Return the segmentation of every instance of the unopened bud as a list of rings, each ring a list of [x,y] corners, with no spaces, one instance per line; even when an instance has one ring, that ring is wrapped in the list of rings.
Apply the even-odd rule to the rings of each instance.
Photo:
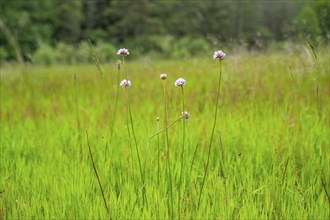
[[[167,74],[160,74],[160,79],[165,80],[167,78]]]
[[[182,114],[183,118],[184,117],[186,121],[190,118],[190,114],[186,111],[182,112]]]

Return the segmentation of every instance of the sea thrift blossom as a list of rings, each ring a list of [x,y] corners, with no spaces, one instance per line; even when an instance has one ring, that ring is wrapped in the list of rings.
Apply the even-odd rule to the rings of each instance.
[[[186,80],[182,78],[180,78],[176,80],[174,84],[176,86],[182,86],[186,84]]]
[[[117,54],[120,55],[125,55],[123,56],[128,55],[129,55],[129,53],[128,49],[124,48],[122,48],[118,50]]]
[[[165,80],[167,78],[167,74],[160,74],[160,79]]]
[[[190,115],[187,111],[183,111],[185,112],[182,112],[182,114],[186,121],[188,121],[189,117],[190,119]]]
[[[128,80],[125,79],[121,81],[120,86],[124,88],[128,86],[131,86],[131,82]]]
[[[217,51],[215,51],[213,55],[213,59],[218,59],[219,61],[224,59],[226,56],[226,54],[221,50]]]

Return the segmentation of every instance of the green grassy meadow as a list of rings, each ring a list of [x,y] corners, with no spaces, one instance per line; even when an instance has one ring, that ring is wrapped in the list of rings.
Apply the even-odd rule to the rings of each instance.
[[[222,78],[217,120],[206,179],[199,208],[198,202],[206,165],[214,117],[219,71],[219,62],[212,59],[213,50],[207,57],[198,59],[168,60],[136,59],[131,61],[134,51],[126,58],[121,70],[120,81],[126,77],[133,83],[128,89],[136,139],[144,175],[146,199],[142,196],[142,183],[132,131],[128,132],[127,127],[128,118],[124,89],[119,87],[119,96],[116,115],[113,114],[118,86],[116,61],[101,65],[103,76],[94,65],[71,65],[38,66],[29,64],[25,66],[5,65],[1,66],[0,105],[1,158],[0,199],[0,219],[60,219],[64,218],[161,219],[179,218],[188,219],[330,219],[330,180],[329,173],[330,153],[330,77],[329,48],[316,49],[317,60],[308,46],[293,50],[259,53],[226,50],[227,56],[222,62]],[[184,151],[182,161],[182,119],[168,129],[171,182],[169,181],[165,131],[153,137],[147,146],[149,137],[164,128],[164,107],[163,82],[158,76],[167,72],[168,118],[169,125],[182,115],[182,98],[181,89],[174,86],[175,79],[184,77],[188,83],[184,86],[185,108],[191,115],[185,125]],[[105,207],[89,154],[86,133],[87,128],[90,145],[109,211]]]

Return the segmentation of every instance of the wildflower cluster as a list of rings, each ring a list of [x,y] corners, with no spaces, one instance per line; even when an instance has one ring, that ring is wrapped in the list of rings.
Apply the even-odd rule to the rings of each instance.
[[[182,95],[182,109],[181,116],[176,120],[170,124],[168,124],[167,119],[167,99],[166,84],[167,74],[163,73],[160,75],[160,79],[163,80],[164,90],[164,97],[165,121],[165,128],[159,131],[158,129],[159,117],[156,118],[157,124],[157,133],[151,136],[148,142],[147,147],[152,137],[164,131],[165,131],[166,135],[166,139],[167,153],[166,151],[167,159],[167,167],[168,173],[167,180],[169,184],[169,189],[171,203],[169,206],[173,218],[173,206],[172,183],[171,170],[169,156],[169,147],[168,134],[167,130],[174,124],[182,119],[182,140],[181,165],[181,169],[178,187],[178,196],[181,200],[182,193],[181,186],[183,181],[183,172],[185,165],[184,159],[185,151],[184,153],[185,141],[185,123],[189,120],[190,116],[189,112],[185,110],[184,93],[184,87],[186,84],[186,80],[183,78],[179,78],[175,81],[174,86],[177,87],[181,87]],[[132,133],[134,140],[136,151],[140,172],[142,183],[142,189],[143,203],[148,205],[146,193],[145,166],[143,170],[141,164],[138,143],[135,135],[131,109],[129,102],[128,94],[126,90],[125,91],[127,102],[128,116],[127,125],[128,133]],[[207,173],[212,143],[217,116],[217,112],[220,89],[221,75],[221,61],[220,63],[220,72],[218,88],[218,93],[216,101],[215,110],[214,126],[212,131],[207,160],[206,166],[199,196],[198,201],[198,209],[200,204],[203,189]],[[119,83],[119,76],[121,67],[124,63],[124,57],[130,54],[127,48],[122,48],[117,51],[118,55],[122,56],[122,62],[117,60],[118,76],[118,80],[119,86],[124,88],[133,86],[132,85],[131,81],[127,79],[124,79]],[[225,60],[226,54],[222,50],[214,51],[213,58],[219,61]],[[159,180],[160,173],[159,156],[159,145],[158,147],[158,182]],[[102,188],[100,184],[100,186],[104,200],[105,200]],[[182,207],[179,204],[179,213]],[[126,73],[124,78],[127,78]],[[107,209],[107,204],[104,202]],[[159,144],[159,138],[158,140],[158,146]],[[117,95],[118,98],[118,92]]]

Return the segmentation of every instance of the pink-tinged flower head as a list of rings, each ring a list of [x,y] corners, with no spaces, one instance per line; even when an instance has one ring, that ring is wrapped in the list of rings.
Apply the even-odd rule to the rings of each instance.
[[[119,55],[123,55],[124,56],[129,55],[129,53],[128,49],[124,48],[122,48],[118,50],[117,54]]]
[[[190,117],[190,115],[187,111],[183,111],[185,112],[182,112],[182,116],[184,117],[187,122]]]
[[[215,51],[213,55],[213,59],[218,59],[219,61],[224,59],[226,56],[226,54],[221,50],[217,51]]]
[[[121,81],[120,86],[124,88],[128,86],[131,86],[132,85],[130,81],[125,79]]]
[[[176,80],[174,84],[176,86],[182,86],[186,84],[186,80],[182,78],[180,78]]]
[[[167,74],[160,74],[160,79],[165,80],[167,78]]]

